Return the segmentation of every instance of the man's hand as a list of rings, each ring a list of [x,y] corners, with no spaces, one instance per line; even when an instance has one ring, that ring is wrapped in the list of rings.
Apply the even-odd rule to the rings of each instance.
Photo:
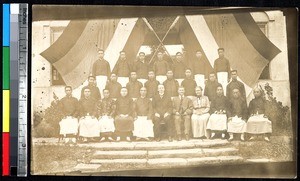
[[[169,114],[167,111],[164,115],[164,119],[165,118],[170,115]]]
[[[228,123],[230,121],[232,121],[232,117],[229,117],[228,119]]]
[[[160,114],[159,113],[155,113],[155,116],[159,118],[160,116]]]
[[[175,115],[180,115],[179,112],[176,112]]]

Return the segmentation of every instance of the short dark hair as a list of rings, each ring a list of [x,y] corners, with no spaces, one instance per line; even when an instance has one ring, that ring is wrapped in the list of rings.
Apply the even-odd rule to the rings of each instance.
[[[94,78],[95,80],[95,76],[91,75],[87,77],[89,78],[87,79]]]
[[[102,49],[98,49],[98,54],[101,50],[104,54],[104,50]]]
[[[230,73],[236,72],[237,74],[237,70],[235,69],[230,71],[232,72]]]
[[[184,69],[186,70],[184,71],[189,70],[192,72],[192,69],[188,67],[189,68]]]
[[[65,87],[65,91],[68,87],[69,88],[72,90],[72,87],[68,85],[66,86]]]
[[[181,52],[177,52],[176,55],[182,55],[182,53]]]
[[[139,55],[143,54],[144,56],[145,54],[145,52],[139,52]]]
[[[209,75],[212,74],[216,75],[215,71],[211,71],[209,74]]]
[[[87,86],[83,88],[83,92],[87,89],[92,90]]]
[[[218,84],[216,88],[221,87],[223,90],[223,86],[220,84]]]
[[[218,51],[222,50],[225,51],[224,48],[218,48]]]

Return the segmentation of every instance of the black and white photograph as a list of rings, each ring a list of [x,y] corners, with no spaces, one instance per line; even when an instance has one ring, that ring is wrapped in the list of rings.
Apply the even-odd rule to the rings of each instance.
[[[30,174],[35,175],[99,175],[121,171],[224,166],[233,165],[288,162],[295,161],[295,151],[296,127],[292,124],[291,87],[289,68],[286,17],[282,9],[259,10],[256,8],[237,11],[234,7],[227,11],[222,8],[192,8],[191,14],[183,9],[175,13],[171,11],[173,7],[156,7],[81,5],[32,5],[31,50],[31,163]],[[185,175],[170,175],[175,177],[190,176],[188,171]],[[228,176],[219,173],[218,177]],[[266,177],[275,177],[266,173]],[[250,177],[243,175],[239,177]]]

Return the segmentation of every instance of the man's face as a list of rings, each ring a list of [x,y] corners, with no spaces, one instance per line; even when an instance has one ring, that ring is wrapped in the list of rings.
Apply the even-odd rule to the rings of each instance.
[[[90,85],[91,84],[94,84],[95,82],[95,78],[93,77],[89,77],[88,81]]]
[[[237,80],[237,72],[233,71],[235,72],[231,72],[231,76],[233,80]]]
[[[111,81],[116,82],[117,80],[117,76],[115,74],[111,74]]]
[[[219,57],[224,57],[224,50],[218,50]]]
[[[191,69],[190,71],[189,69],[185,71],[185,74],[187,78],[190,78],[192,73],[191,74]]]
[[[223,95],[223,91],[222,87],[217,87],[217,90],[216,91],[218,96],[219,96]]]
[[[168,71],[167,73],[167,77],[168,79],[172,79],[173,77],[173,72],[172,71]]]
[[[261,96],[261,94],[260,90],[256,88],[256,89],[253,90],[254,97],[257,98]]]
[[[197,96],[202,96],[202,90],[198,87],[196,87],[195,91]]]
[[[146,95],[147,91],[145,87],[143,87],[140,89],[140,93],[141,97],[146,97]]]
[[[121,96],[123,97],[127,96],[127,94],[128,92],[126,88],[122,88],[120,92]]]
[[[91,94],[91,93],[90,89],[85,89],[84,92],[84,96],[87,98],[89,98]]]
[[[178,94],[181,96],[183,96],[185,92],[185,89],[182,87],[181,86],[178,90]]]
[[[136,72],[131,72],[130,76],[131,78],[131,80],[136,80],[137,79],[137,75]]]
[[[165,90],[164,86],[162,85],[158,85],[158,91],[160,95],[163,95]]]
[[[101,60],[104,56],[104,52],[102,51],[98,51],[98,56]]]
[[[109,94],[109,90],[104,90],[103,92],[104,98],[109,98],[110,92]]]
[[[157,55],[158,59],[161,60],[162,60],[163,56],[163,55],[160,51]]]
[[[234,89],[233,92],[233,96],[234,98],[238,98],[239,96],[239,90],[238,89]]]
[[[139,53],[139,58],[140,60],[144,60],[145,58],[145,54],[141,53],[140,55]]]
[[[71,96],[72,94],[72,89],[70,87],[66,87],[68,88],[65,88],[65,92],[67,96]]]
[[[202,52],[198,51],[197,53],[196,51],[196,56],[199,60],[202,56]]]
[[[176,57],[177,60],[180,61],[182,60],[182,54],[177,54]]]
[[[215,74],[210,74],[209,76],[209,80],[213,82],[214,81],[216,80]]]
[[[126,57],[126,53],[125,52],[122,52],[120,53],[120,57],[123,61]]]
[[[155,75],[153,71],[150,71],[148,74],[149,79],[153,80],[155,77]]]

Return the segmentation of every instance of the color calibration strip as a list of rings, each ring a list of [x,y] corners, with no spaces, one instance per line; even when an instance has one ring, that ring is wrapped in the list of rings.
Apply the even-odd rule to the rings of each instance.
[[[2,59],[3,63],[3,86],[2,88],[3,100],[2,121],[3,119],[2,128],[2,176],[9,176],[10,174],[10,119],[10,5],[8,4],[3,4],[3,26],[2,24],[3,29],[2,42],[3,55]]]

